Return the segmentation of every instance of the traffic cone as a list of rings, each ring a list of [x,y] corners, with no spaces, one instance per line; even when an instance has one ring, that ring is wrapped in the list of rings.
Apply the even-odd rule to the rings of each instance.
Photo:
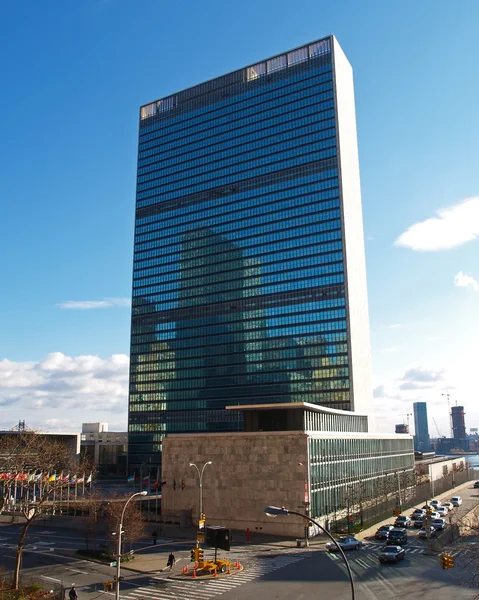
[[[227,573],[228,574],[230,574],[230,567],[228,564]]]
[[[213,572],[213,577],[217,577],[217,571],[216,568]]]
[[[196,569],[194,569],[193,572],[193,576],[191,577],[196,578],[197,578],[196,571]]]
[[[183,574],[187,574],[188,572],[188,567],[186,564],[183,568]]]

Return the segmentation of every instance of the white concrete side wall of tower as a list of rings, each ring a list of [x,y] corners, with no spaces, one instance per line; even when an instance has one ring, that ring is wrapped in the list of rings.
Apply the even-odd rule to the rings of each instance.
[[[353,78],[352,68],[336,39],[333,37],[333,56],[336,105],[338,155],[339,159],[339,176],[342,212],[343,246],[345,269],[345,284],[347,303],[347,314],[349,329],[349,339],[351,394],[351,410],[373,417],[371,375],[371,355],[364,237],[356,124]],[[374,422],[370,417],[370,431],[375,431]]]

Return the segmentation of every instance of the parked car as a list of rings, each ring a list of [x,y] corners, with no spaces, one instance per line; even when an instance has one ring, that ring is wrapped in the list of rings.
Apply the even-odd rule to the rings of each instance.
[[[454,507],[458,507],[462,505],[462,498],[459,496],[453,496],[450,501],[453,505]]]
[[[415,520],[420,518],[424,516],[426,514],[426,510],[424,509],[415,509],[411,515],[411,520]]]
[[[397,528],[395,527],[389,532],[388,543],[392,545],[402,545],[407,543],[408,538],[406,529],[402,528]]]
[[[444,502],[442,505],[442,506],[447,508],[449,512],[454,508],[454,505],[450,502]]]
[[[473,486],[475,488],[479,488],[479,481],[476,481]]]
[[[389,533],[394,527],[394,525],[386,525],[379,527],[375,534],[375,539],[382,540],[387,540],[389,535]]]
[[[437,529],[432,526],[429,527],[429,532],[427,530],[424,526],[418,533],[418,538],[423,539],[428,539],[428,537],[433,537],[436,537],[437,533]],[[428,536],[428,532],[429,533],[429,536]]]
[[[435,510],[436,509],[441,506],[441,502],[438,500],[433,500],[430,502],[431,508],[432,506]]]
[[[446,520],[443,518],[437,518],[432,521],[432,525],[436,530],[441,531],[445,529],[446,525]]]
[[[407,516],[403,515],[399,516],[398,516],[395,522],[395,527],[403,528],[407,528],[411,523],[411,519]]]
[[[378,555],[379,562],[383,564],[389,562],[399,562],[400,560],[404,560],[405,554],[405,550],[401,546],[397,546],[387,545],[382,552]]]
[[[362,547],[363,543],[362,541],[358,540],[353,537],[341,537],[336,540],[338,544],[342,550],[352,550],[352,549],[356,550]],[[337,547],[334,543],[330,542],[326,544],[326,549],[330,552],[338,551]]]

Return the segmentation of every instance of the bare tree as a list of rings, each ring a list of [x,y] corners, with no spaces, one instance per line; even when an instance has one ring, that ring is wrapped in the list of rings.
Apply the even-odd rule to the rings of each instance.
[[[124,544],[127,542],[131,545],[133,543],[144,537],[146,533],[146,528],[142,516],[140,504],[136,502],[131,502],[127,507],[122,521],[124,533],[122,537],[123,545],[121,552],[123,553]],[[107,526],[110,532],[110,538],[111,540],[115,539],[111,535],[118,532],[122,513],[129,496],[127,497],[118,497],[111,499],[106,507],[106,511],[105,515],[107,520]]]
[[[16,591],[19,585],[19,576],[26,537],[29,528],[34,521],[48,506],[54,511],[55,500],[62,489],[70,485],[70,480],[63,474],[68,474],[82,470],[77,458],[69,447],[58,441],[48,436],[33,432],[18,435],[5,436],[0,439],[0,467],[3,472],[4,484],[10,496],[14,495],[15,508],[18,507],[25,520],[20,532],[17,548],[15,566],[12,585]]]

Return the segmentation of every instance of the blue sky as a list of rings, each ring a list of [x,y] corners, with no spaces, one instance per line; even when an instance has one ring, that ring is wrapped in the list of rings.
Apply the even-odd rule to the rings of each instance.
[[[366,244],[375,396],[379,427],[388,431],[410,411],[413,400],[428,400],[442,435],[449,432],[444,392],[465,406],[468,427],[479,426],[475,372],[478,353],[479,238],[479,131],[477,46],[479,3],[469,0],[453,5],[441,0],[389,2],[304,0],[298,5],[284,0],[234,3],[219,1],[144,4],[122,0],[88,0],[66,3],[55,0],[39,3],[33,0],[3,5],[0,26],[2,93],[0,97],[0,169],[2,284],[0,303],[0,426],[12,426],[21,418],[33,426],[49,429],[76,429],[84,421],[109,420],[111,427],[126,428],[127,383],[137,129],[139,105],[333,32],[354,67]]]

